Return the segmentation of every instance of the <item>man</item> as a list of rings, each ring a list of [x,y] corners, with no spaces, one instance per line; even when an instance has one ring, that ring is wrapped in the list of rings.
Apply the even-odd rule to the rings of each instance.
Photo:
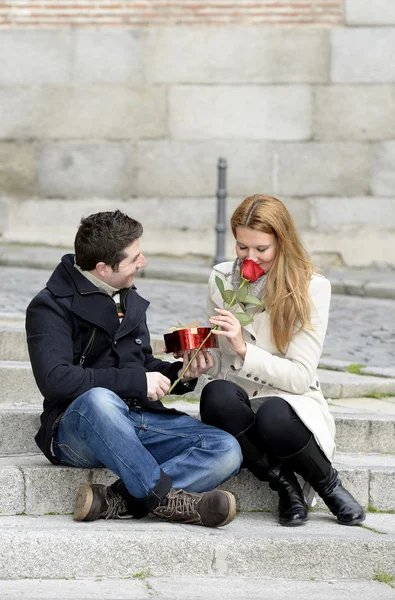
[[[213,489],[239,470],[242,458],[240,448],[233,436],[173,409],[166,409],[161,401],[188,361],[171,363],[154,358],[152,353],[146,319],[147,301],[139,296],[133,283],[136,272],[147,264],[140,250],[141,224],[119,211],[97,213],[82,219],[75,240],[75,254],[64,255],[45,287],[32,301],[27,309],[26,326],[29,354],[36,382],[45,399],[40,428],[34,440],[51,463],[90,468],[107,467],[120,477],[112,486],[82,484],[79,489],[73,518],[78,521],[91,521],[100,518],[115,518],[130,515],[139,519],[150,513],[171,520],[208,526],[223,526],[234,518],[236,506],[233,494]],[[194,389],[198,377],[214,364],[209,353],[200,352],[174,390],[177,395]]]

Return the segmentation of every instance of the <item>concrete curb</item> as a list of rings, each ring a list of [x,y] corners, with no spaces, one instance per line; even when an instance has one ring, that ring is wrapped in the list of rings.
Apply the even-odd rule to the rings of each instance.
[[[152,577],[171,575],[176,580],[179,576],[198,575],[260,576],[271,578],[283,577],[307,580],[313,578],[370,580],[381,570],[395,576],[395,519],[393,515],[369,514],[365,527],[340,527],[331,515],[312,514],[308,525],[295,529],[278,526],[272,515],[261,514],[241,514],[226,527],[218,529],[163,523],[151,517],[140,521],[98,521],[91,523],[77,523],[64,516],[31,517],[27,516],[1,517],[0,579],[34,578],[131,577],[138,572],[149,572]]]

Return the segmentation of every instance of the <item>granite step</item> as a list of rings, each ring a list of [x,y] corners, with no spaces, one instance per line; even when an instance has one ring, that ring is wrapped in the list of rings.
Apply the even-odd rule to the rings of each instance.
[[[27,455],[0,458],[0,515],[28,514],[33,515],[72,513],[78,487],[81,482],[110,484],[118,477],[108,469],[82,469],[64,466],[52,466],[43,455]],[[395,511],[395,455],[352,454],[338,453],[334,463],[346,488],[351,492],[366,509],[380,511]],[[235,494],[239,511],[275,511],[277,507],[277,494],[270,489],[266,483],[260,482],[247,471],[243,470],[238,475],[228,480],[220,487],[228,490]],[[320,498],[313,510],[327,510]]]
[[[363,396],[369,396],[395,395],[395,379],[381,377],[357,375],[343,372],[319,369],[320,384],[324,395],[328,400],[340,398],[351,398]],[[36,404],[42,401],[42,397],[36,385],[29,361],[6,361],[2,360],[0,364],[0,405],[5,403],[24,404]],[[199,381],[194,391],[186,395],[186,397],[198,399],[207,379],[204,375]]]
[[[47,580],[39,579],[5,580],[1,581],[2,600],[90,600],[147,600],[151,599],[166,600],[242,600],[283,600],[288,597],[294,600],[354,600],[358,599],[369,600],[394,600],[394,590],[390,585],[379,581],[333,580],[318,580],[312,577],[307,580],[300,580],[280,578],[270,579],[259,576],[241,575],[237,576],[215,575],[189,575],[152,577],[148,572],[140,571],[127,578],[107,578],[55,579]]]
[[[360,398],[354,399],[335,400],[330,403],[330,409],[336,421],[336,440],[337,450],[341,452],[363,452],[372,453],[395,454],[395,405],[394,398],[382,400]],[[34,441],[34,437],[39,427],[39,418],[42,411],[42,403],[34,405],[0,404],[0,456],[31,453],[37,453],[38,449]],[[199,402],[188,402],[184,400],[170,401],[166,406],[176,408],[193,416],[198,416]],[[386,405],[392,408],[394,412],[390,412]],[[359,407],[366,405],[366,411]]]
[[[137,573],[149,573],[151,577],[172,576],[175,581],[180,577],[196,575],[261,577],[306,580],[312,579],[361,580],[368,581],[380,572],[395,577],[395,516],[386,514],[369,514],[365,526],[353,527],[339,526],[331,515],[315,513],[304,527],[288,528],[279,526],[272,515],[262,513],[248,514],[237,514],[234,521],[224,528],[214,529],[163,522],[150,516],[142,520],[101,520],[90,523],[76,523],[68,516],[0,516],[0,579],[65,579],[91,577],[132,577]]]

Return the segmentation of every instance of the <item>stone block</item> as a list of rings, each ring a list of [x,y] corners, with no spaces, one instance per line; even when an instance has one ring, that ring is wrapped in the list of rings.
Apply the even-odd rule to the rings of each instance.
[[[333,197],[329,200],[328,198],[310,198],[312,217],[312,226],[320,230],[344,229],[359,228],[362,226],[375,227],[382,229],[395,229],[395,198],[380,198],[367,196],[365,197]]]
[[[332,29],[331,34],[331,81],[335,83],[387,83],[395,81],[395,63],[393,59],[395,52],[395,27],[373,27],[371,28],[353,28]],[[376,5],[371,4],[371,9],[375,10]]]
[[[133,153],[132,148],[129,144],[117,143],[98,144],[50,143],[41,145],[38,150],[38,188],[40,196],[63,198],[81,198],[93,196],[100,196],[108,198],[118,198],[132,195],[134,183],[133,170]]]
[[[376,471],[371,473],[370,480],[370,503],[375,509],[383,511],[393,511],[394,509],[395,472],[391,471]]]
[[[189,140],[201,139],[284,140],[307,140],[311,135],[311,89],[306,86],[224,86],[171,86],[169,92],[169,132],[172,139]]]
[[[331,86],[315,86],[313,93],[313,135],[315,140],[343,140],[347,141],[360,140],[381,140],[395,137],[395,94],[391,85],[333,85]]]
[[[0,193],[7,195],[12,195],[25,196],[36,193],[36,170],[33,144],[0,143]]]
[[[386,26],[391,25],[395,25],[395,3],[391,0],[375,0],[375,2],[362,2],[359,0],[345,0],[344,4],[345,14],[345,24],[350,25],[382,25]]]
[[[70,78],[71,54],[71,40],[69,31],[61,30],[46,31],[34,30],[1,30],[1,39],[0,86],[20,84],[25,86],[29,85],[50,84],[66,84]]]
[[[35,408],[0,408],[0,456],[4,456],[21,455],[31,453],[38,453],[40,451],[34,440],[34,438],[40,426],[40,414],[43,410],[38,406]]]
[[[90,474],[90,470],[63,466],[55,466],[48,464],[48,466],[31,466],[23,468],[25,483],[26,511],[29,514],[46,514],[50,513],[63,514],[72,513],[74,508],[78,488],[80,483],[88,483]]]
[[[273,185],[276,194],[283,195],[303,196],[320,194],[327,195],[365,195],[369,190],[369,175],[370,165],[368,144],[356,143],[323,143],[311,142],[309,143],[286,143],[276,146],[273,161]]]
[[[165,90],[160,87],[142,87],[130,88],[119,86],[93,85],[73,87],[34,86],[30,87],[9,87],[0,89],[0,103],[8,119],[0,119],[0,138],[79,139],[101,138],[105,139],[128,140],[132,138],[155,138],[164,136],[167,129],[166,104]]]
[[[345,416],[336,416],[336,447],[339,452],[355,452],[380,453],[395,454],[395,425],[393,420],[387,421],[384,419],[354,418]]]
[[[24,486],[23,476],[20,470],[14,466],[10,466],[0,470],[0,516],[9,515],[14,515],[25,511]]]
[[[159,196],[164,197],[212,197],[214,202],[217,184],[217,164],[219,156],[225,156],[228,160],[229,169],[228,176],[228,188],[234,196],[246,197],[262,189],[268,194],[273,192],[272,179],[272,169],[273,155],[270,143],[246,142],[170,141],[138,142],[138,166],[137,170],[138,184],[137,195],[145,197]]]
[[[9,202],[10,201],[6,198],[1,198],[0,196],[0,236],[4,234],[4,233],[8,227]]]
[[[26,335],[24,329],[20,328],[0,328],[0,361],[29,361],[29,358],[26,340]]]
[[[42,397],[36,385],[31,368],[30,363],[24,362],[0,361],[0,406],[5,403],[18,405],[27,404],[33,404],[40,405],[42,402]]]
[[[373,194],[388,196],[391,196],[395,194],[395,172],[393,167],[395,159],[395,142],[386,141],[388,142],[373,144],[372,149],[371,185]]]
[[[362,268],[372,267],[377,269],[378,265],[391,268],[395,267],[395,240],[393,235],[384,235],[380,229],[368,227],[363,227],[356,229],[323,231],[309,230],[303,230],[303,240],[310,252],[315,255],[329,253],[335,248],[341,259],[342,266]],[[359,295],[361,287],[360,280],[356,279],[354,283],[348,277],[346,285],[339,285],[337,293],[353,294],[353,288]],[[384,286],[383,295],[389,292],[388,286]],[[366,290],[370,284],[366,284]]]
[[[329,73],[329,43],[327,31],[316,29],[289,28],[284,36],[282,29],[255,27],[241,27],[221,28],[203,27],[195,28],[178,26],[176,29],[171,27],[153,29],[147,32],[147,39],[145,45],[145,72],[148,81],[156,83],[283,83],[308,83],[327,82]]]
[[[73,30],[72,80],[77,83],[121,84],[129,85],[143,82],[142,63],[142,34],[140,30],[118,29],[88,29],[82,28]]]

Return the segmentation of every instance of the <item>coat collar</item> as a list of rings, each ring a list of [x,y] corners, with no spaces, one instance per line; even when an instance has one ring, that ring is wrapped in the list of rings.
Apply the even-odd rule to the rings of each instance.
[[[117,312],[112,305],[114,302],[108,294],[100,290],[74,267],[74,254],[63,255],[61,262],[56,268],[46,286],[53,295],[60,297],[73,296],[71,308],[72,312],[81,318],[105,330],[113,337],[117,331],[117,338],[123,337],[135,328],[145,316],[149,302],[138,295],[134,286],[130,289],[125,298],[125,316],[120,326]]]

